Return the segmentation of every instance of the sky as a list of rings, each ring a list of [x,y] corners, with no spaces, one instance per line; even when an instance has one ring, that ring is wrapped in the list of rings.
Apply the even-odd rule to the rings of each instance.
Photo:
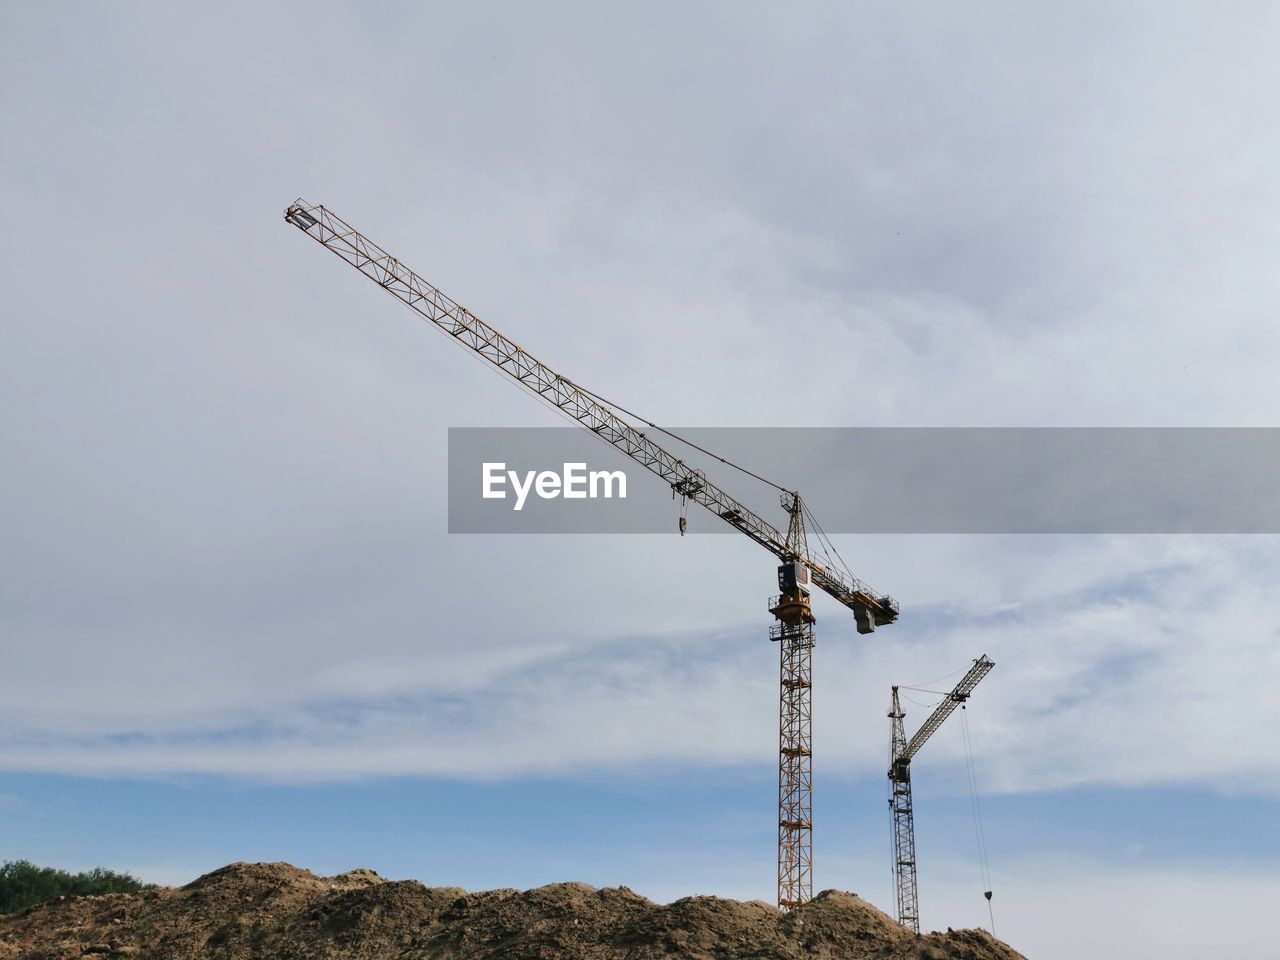
[[[1270,4],[800,4],[223,4],[202,7],[140,2],[9,5],[0,10],[0,276],[6,292],[0,339],[0,855],[75,869],[99,864],[178,884],[232,860],[286,860],[325,874],[353,868],[478,889],[572,880],[626,886],[664,902],[691,893],[773,899],[777,653],[766,637],[775,561],[743,537],[685,537],[667,536],[451,536],[445,531],[448,428],[558,426],[557,416],[462,353],[281,219],[295,197],[326,205],[554,368],[659,423],[706,427],[1276,426],[1280,307],[1276,11]],[[836,604],[819,597],[814,697],[816,887],[853,890],[892,909],[884,780],[889,685],[930,686],[986,652],[997,664],[967,710],[992,874],[996,933],[1031,957],[1264,955],[1280,878],[1278,547],[1273,536],[875,536],[836,538],[853,571],[901,601],[900,623],[864,638]],[[962,732],[952,720],[915,764],[922,922],[927,929],[986,923]],[[776,500],[745,478],[721,483],[778,522]],[[804,489],[783,461],[751,465]],[[928,711],[908,702],[909,729]]]

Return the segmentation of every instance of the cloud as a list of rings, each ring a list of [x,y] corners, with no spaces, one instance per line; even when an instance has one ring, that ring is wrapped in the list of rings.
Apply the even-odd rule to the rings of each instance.
[[[183,683],[188,699],[161,697],[134,703],[111,687],[77,711],[33,696],[22,701],[0,746],[0,763],[9,769],[105,774],[196,772],[303,781],[411,774],[482,778],[665,766],[726,766],[769,763],[776,734],[776,653],[760,624],[719,633],[696,631],[583,638],[556,646],[539,631],[524,651],[451,651],[448,643],[429,643],[420,655],[356,652],[340,666],[300,672],[293,686],[273,695],[274,676],[255,678],[221,701],[230,678],[215,673]],[[967,553],[1004,571],[1035,602],[1009,603],[992,577],[963,604],[949,600],[918,609],[892,628],[863,639],[822,605],[815,665],[815,727],[822,767],[832,772],[879,773],[886,748],[888,686],[894,682],[917,685],[986,651],[998,662],[970,710],[982,784],[995,791],[1051,790],[1083,785],[1194,785],[1270,795],[1280,792],[1280,767],[1270,761],[1268,733],[1278,718],[1271,700],[1238,694],[1277,669],[1273,627],[1265,625],[1272,571],[1263,548],[1245,538],[1150,538],[1117,538],[1090,578],[1062,577],[1056,593],[1045,583],[1024,584],[1025,562],[997,551]],[[930,766],[955,770],[963,761],[960,736],[945,729],[929,746]],[[1081,563],[1099,556],[1088,538],[1076,538]],[[942,582],[941,570],[918,569],[921,580]],[[934,558],[941,569],[957,561],[954,550]],[[928,711],[908,705],[910,727]]]
[[[58,11],[15,11],[4,160],[16,183],[3,208],[24,229],[3,238],[8,314],[1,331],[0,605],[6,664],[0,766],[107,774],[189,770],[299,779],[410,773],[491,776],[636,763],[745,763],[771,753],[774,652],[761,637],[773,563],[750,544],[657,538],[449,538],[443,533],[445,427],[558,423],[280,221],[281,208],[299,193],[334,209],[555,367],[663,422],[741,425],[1242,424],[1274,422],[1277,283],[1271,262],[1276,134],[1256,119],[1277,68],[1262,31],[1225,30],[1214,17],[1188,10],[1153,23],[1102,8],[980,16],[824,9],[802,19],[733,7],[681,10],[678,37],[652,13],[465,13],[431,18],[404,7],[401,30],[374,30],[346,11],[257,11],[259,30],[233,16],[95,8],[72,30]],[[1137,538],[866,538],[840,542],[856,573],[903,600],[903,622],[865,641],[823,609],[817,715],[824,761],[861,771],[882,763],[886,685],[942,673],[986,650],[1000,663],[973,715],[979,741],[1000,747],[986,781],[1006,791],[1080,784],[1193,782],[1275,792],[1265,679],[1274,676],[1273,541]],[[350,69],[318,74],[298,64],[341,45]],[[956,743],[941,737],[930,751],[956,763]]]

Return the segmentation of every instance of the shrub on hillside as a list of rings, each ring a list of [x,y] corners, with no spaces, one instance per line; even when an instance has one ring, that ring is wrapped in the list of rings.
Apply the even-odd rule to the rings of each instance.
[[[63,896],[82,896],[112,893],[135,893],[150,886],[127,874],[118,873],[99,867],[92,870],[73,874],[62,870],[37,866],[24,859],[0,864],[0,915],[14,913]]]

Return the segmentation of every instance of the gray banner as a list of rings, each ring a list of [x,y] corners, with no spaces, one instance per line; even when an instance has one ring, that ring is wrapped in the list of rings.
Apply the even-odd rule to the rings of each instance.
[[[1280,533],[1280,428],[692,428],[675,431],[693,442],[801,494],[829,533]],[[449,531],[459,533],[650,533],[676,530],[681,504],[664,481],[584,429],[569,428],[455,429],[449,431]],[[729,466],[653,431],[650,437],[764,518],[786,527],[774,490]],[[687,505],[689,533],[731,532],[733,528],[700,506]]]

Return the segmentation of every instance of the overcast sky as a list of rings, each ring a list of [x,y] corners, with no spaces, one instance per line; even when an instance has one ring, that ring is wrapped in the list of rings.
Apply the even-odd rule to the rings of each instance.
[[[439,883],[490,887],[575,879],[628,884],[658,898],[701,892],[772,899],[777,650],[765,640],[775,562],[743,537],[464,537],[445,534],[447,428],[561,423],[281,220],[294,197],[325,204],[556,369],[660,423],[700,426],[1276,426],[1279,422],[1279,16],[1271,4],[743,4],[15,4],[0,11],[0,275],[6,294],[0,339],[0,854],[68,865],[132,866],[172,882],[236,859],[288,858],[319,870],[365,866]],[[1280,884],[1276,538],[1274,537],[840,537],[853,572],[901,600],[901,623],[864,638],[835,604],[819,601],[815,702],[817,885],[859,890],[890,909],[883,785],[888,685],[934,680],[986,652],[998,663],[969,710],[999,889],[998,933],[1032,956],[1257,954],[1265,919],[1239,906]],[[920,819],[939,866],[920,881],[926,927],[982,923],[973,841],[968,815],[961,736],[948,728],[929,747]],[[449,809],[506,841],[490,860],[450,847]],[[722,482],[781,523],[772,495],[729,475]],[[571,806],[599,832],[566,845],[558,818]],[[344,834],[326,818],[346,804],[378,818]],[[752,466],[804,489],[784,461]]]

